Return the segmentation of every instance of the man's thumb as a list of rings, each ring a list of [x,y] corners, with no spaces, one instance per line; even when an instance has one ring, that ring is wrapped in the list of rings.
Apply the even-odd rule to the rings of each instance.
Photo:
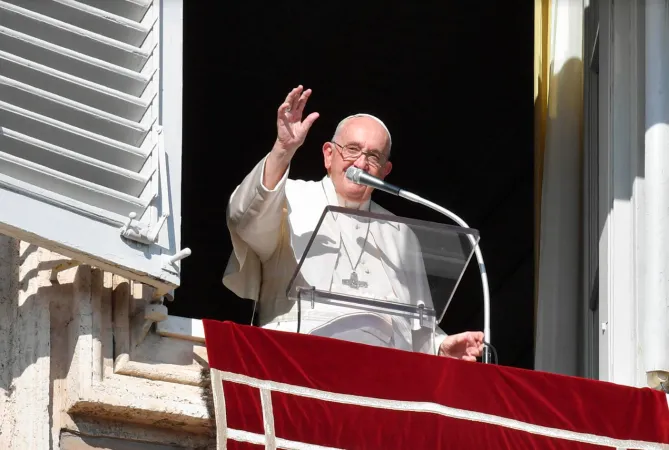
[[[319,117],[319,113],[315,112],[310,114],[309,115],[303,122],[304,130],[305,133],[309,131],[309,130],[317,118]]]

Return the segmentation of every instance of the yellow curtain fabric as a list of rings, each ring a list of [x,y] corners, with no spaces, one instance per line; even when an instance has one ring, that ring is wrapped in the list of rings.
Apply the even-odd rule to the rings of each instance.
[[[548,112],[548,97],[550,78],[550,57],[549,48],[551,32],[551,0],[535,0],[534,17],[534,197],[534,265],[535,269],[534,284],[534,307],[535,315],[534,319],[536,335],[536,316],[538,297],[538,287],[540,244],[541,205],[544,155],[546,136],[546,124]]]
[[[580,316],[582,291],[581,280],[582,251],[581,238],[582,231],[583,97],[583,0],[536,0],[536,29],[535,36],[537,45],[535,57],[535,208],[535,263],[535,369],[571,375],[579,375]]]

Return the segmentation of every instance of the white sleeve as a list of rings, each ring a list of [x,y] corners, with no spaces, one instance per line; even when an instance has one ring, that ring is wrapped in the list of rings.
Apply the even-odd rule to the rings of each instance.
[[[263,263],[270,258],[278,246],[284,209],[286,201],[285,187],[289,169],[285,173],[281,180],[274,189],[270,190],[263,185],[263,177],[266,160],[265,156],[254,168],[232,194],[229,201],[227,211],[227,222],[230,233],[234,234],[253,250]]]

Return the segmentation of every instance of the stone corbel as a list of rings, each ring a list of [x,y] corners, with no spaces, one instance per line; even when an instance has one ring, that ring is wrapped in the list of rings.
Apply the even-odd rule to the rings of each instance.
[[[202,374],[207,372],[206,351],[202,342],[163,336],[145,326],[144,307],[150,293],[122,278],[83,265],[78,267],[73,286],[72,315],[64,332],[68,333],[70,345],[70,362],[66,383],[62,408],[67,414],[63,428],[77,430],[78,419],[94,420],[105,419],[165,429],[174,427],[193,436],[210,436],[212,431],[209,407],[205,399]]]

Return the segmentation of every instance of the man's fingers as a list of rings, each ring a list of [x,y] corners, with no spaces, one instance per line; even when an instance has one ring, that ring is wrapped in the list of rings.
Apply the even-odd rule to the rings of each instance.
[[[295,138],[290,121],[286,114],[289,107],[289,103],[283,103],[279,108],[277,112],[277,121],[282,123],[284,127],[290,136],[291,138]]]
[[[462,358],[462,360],[473,362],[476,362],[476,357],[467,355],[464,355]]]
[[[475,339],[478,341],[483,342],[485,337],[483,332],[474,332]]]
[[[298,106],[298,102],[303,89],[302,85],[297,86],[299,87],[294,88],[288,96],[286,100],[289,103],[290,107],[290,112],[292,113],[296,110]]]
[[[293,100],[294,94],[297,88],[293,88],[287,95],[283,103],[289,105],[286,107],[290,108],[291,105]]]
[[[319,113],[315,112],[313,113],[312,113],[302,122],[303,126],[303,130],[305,134],[307,133],[317,118],[319,117]]]
[[[285,100],[284,101],[290,105],[292,102],[294,98],[295,94],[299,89],[302,86],[298,86],[298,87],[293,88],[287,95]]]
[[[483,333],[479,332],[469,332],[468,334],[467,332],[468,337],[467,342],[469,346],[476,348],[482,348],[484,344],[484,338]]]
[[[287,102],[283,102],[285,103],[281,104],[277,112],[277,116],[279,119],[284,118],[288,108],[289,108],[290,104]]]
[[[461,333],[460,333],[453,336],[455,344],[459,344],[466,343],[470,342],[470,338],[469,333],[465,332]]]
[[[297,102],[297,105],[295,109],[295,113],[299,116],[296,117],[301,117],[302,114],[307,101],[312,92],[311,89],[307,89],[302,93]]]

